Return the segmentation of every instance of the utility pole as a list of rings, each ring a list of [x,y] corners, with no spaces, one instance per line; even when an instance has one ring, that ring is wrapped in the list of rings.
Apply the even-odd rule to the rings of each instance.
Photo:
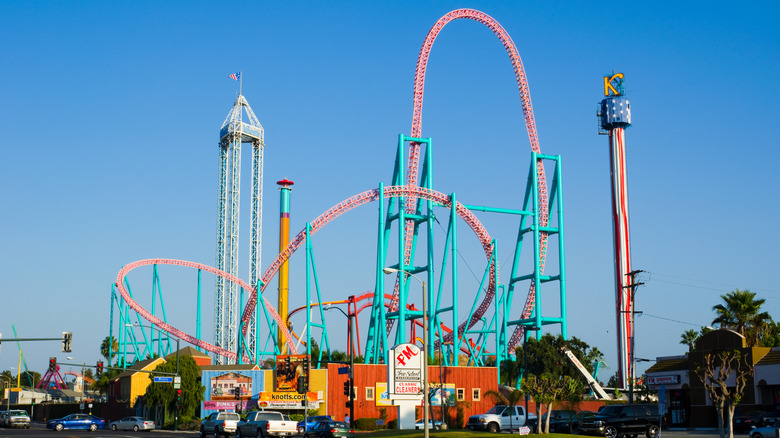
[[[629,404],[633,404],[634,400],[634,389],[636,378],[636,362],[635,345],[636,331],[635,316],[637,313],[641,314],[642,312],[637,312],[635,309],[635,296],[636,288],[644,284],[644,282],[636,282],[635,279],[636,275],[646,271],[640,270],[633,270],[626,274],[631,278],[630,283],[625,286],[626,288],[630,288],[631,298],[631,308],[630,312],[631,326],[630,355],[629,370]]]

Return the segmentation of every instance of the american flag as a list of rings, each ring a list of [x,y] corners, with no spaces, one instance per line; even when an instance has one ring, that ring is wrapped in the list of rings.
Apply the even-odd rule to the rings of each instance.
[[[239,80],[240,76],[240,72],[236,73],[229,75],[230,78],[235,80]]]

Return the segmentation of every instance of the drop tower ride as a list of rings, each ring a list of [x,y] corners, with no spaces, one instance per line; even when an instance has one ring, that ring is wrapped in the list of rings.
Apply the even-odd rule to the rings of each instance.
[[[255,287],[260,276],[262,223],[263,163],[264,130],[244,96],[240,93],[223,124],[220,131],[219,152],[220,163],[218,197],[216,268],[226,272],[238,278],[240,189],[241,171],[241,147],[244,142],[252,145],[252,176],[250,246],[250,284]],[[215,293],[214,345],[233,351],[238,351],[238,315],[240,311],[238,299],[238,285],[218,275],[216,279]],[[256,352],[255,326],[257,319],[255,314],[248,323],[247,332],[248,351]],[[225,364],[227,359],[218,355],[215,359],[217,364]],[[245,112],[249,123],[243,121],[243,112]]]
[[[604,77],[604,97],[600,106],[600,127],[609,134],[610,154],[610,168],[612,195],[612,207],[615,275],[618,360],[618,380],[623,388],[630,388],[633,374],[634,301],[634,293],[633,274],[631,263],[628,208],[628,193],[626,169],[625,129],[631,126],[631,112],[629,100],[625,97],[624,78],[623,73],[615,73]]]

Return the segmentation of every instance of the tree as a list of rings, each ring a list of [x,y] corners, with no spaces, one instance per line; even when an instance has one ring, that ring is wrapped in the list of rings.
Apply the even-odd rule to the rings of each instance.
[[[761,312],[760,309],[766,299],[756,299],[756,294],[747,290],[741,290],[737,289],[721,296],[725,303],[712,306],[717,315],[711,324],[720,324],[720,328],[726,328],[734,330],[744,336],[746,339],[748,346],[757,346],[762,336],[768,329],[773,322],[771,317],[768,312]]]
[[[521,386],[521,390],[532,396],[537,403],[537,417],[541,420],[541,408],[546,406],[548,413],[555,403],[562,400],[575,401],[582,399],[585,386],[583,377],[579,370],[561,352],[562,347],[567,347],[583,365],[589,373],[593,373],[593,363],[602,358],[602,353],[596,349],[591,349],[587,343],[574,337],[567,341],[560,335],[555,336],[549,333],[542,336],[540,340],[531,338],[522,346],[517,348],[516,353],[519,362],[527,362],[527,368]],[[548,427],[548,422],[538,428],[539,433],[547,433]]]
[[[181,384],[182,396],[180,402],[181,409],[180,415],[186,417],[190,417],[194,416],[204,398],[205,387],[197,382],[199,369],[193,358],[189,356],[181,356],[179,360],[179,374],[181,377]],[[148,387],[144,396],[144,401],[147,406],[153,406],[160,405],[164,406],[168,409],[175,410],[175,392],[173,385],[167,384],[153,383],[153,374],[149,374],[149,378],[152,382]],[[162,363],[155,368],[156,372],[175,373],[176,369],[176,363],[174,359],[173,361]]]
[[[694,347],[694,343],[699,336],[698,332],[692,329],[684,331],[681,337],[680,344],[688,346],[688,353],[692,352]]]
[[[111,362],[110,357],[110,352],[117,353],[119,348],[119,344],[115,338],[107,336],[101,343],[100,348],[100,353],[106,360],[110,367]],[[109,346],[111,347],[109,352]]]
[[[718,430],[721,438],[733,438],[733,417],[736,405],[740,402],[749,377],[753,375],[753,367],[749,360],[748,356],[736,350],[705,354],[702,363],[695,368],[695,372],[703,384],[705,389],[716,408],[716,412],[718,420]],[[724,410],[727,412],[728,430],[724,430]],[[734,375],[733,386],[729,386],[729,376]]]

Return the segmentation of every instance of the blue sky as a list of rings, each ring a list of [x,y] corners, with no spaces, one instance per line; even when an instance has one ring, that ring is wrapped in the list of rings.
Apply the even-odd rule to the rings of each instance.
[[[774,318],[780,317],[780,290],[775,279],[778,243],[778,142],[772,128],[777,118],[780,37],[776,30],[779,6],[769,1],[750,4],[656,2],[605,7],[603,2],[227,2],[33,2],[0,3],[0,38],[4,62],[0,74],[2,249],[0,256],[0,332],[8,339],[13,323],[21,337],[49,337],[73,331],[72,362],[94,364],[109,326],[111,284],[122,265],[144,258],[176,258],[214,265],[219,128],[237,95],[237,85],[227,75],[242,70],[244,93],[266,130],[263,268],[278,251],[278,179],[293,179],[291,230],[295,231],[338,202],[390,180],[398,133],[410,134],[414,71],[420,46],[433,23],[451,9],[476,8],[499,20],[517,45],[527,73],[543,153],[562,155],[564,172],[569,332],[604,351],[611,375],[617,367],[616,354],[608,148],[607,137],[597,135],[596,107],[601,98],[601,76],[614,70],[624,72],[635,123],[626,134],[633,266],[648,271],[637,294],[637,356],[649,358],[684,353],[679,334],[711,323],[719,296],[737,287],[757,292]],[[434,188],[467,204],[520,208],[530,154],[512,68],[501,44],[485,26],[461,19],[446,26],[433,47],[427,74],[422,133],[434,143]],[[376,204],[343,216],[315,237],[317,264],[325,299],[338,299],[374,289]],[[179,328],[195,333],[194,272],[162,271],[168,319]],[[484,268],[476,241],[461,224],[462,288],[478,286],[473,274]],[[482,212],[479,216],[498,240],[505,275],[517,224]],[[29,368],[43,372],[49,355],[67,361],[55,341],[23,344]],[[303,255],[291,260],[293,307],[303,304]],[[345,320],[336,314],[329,323],[332,346],[344,349]],[[17,347],[4,342],[0,351],[0,371],[17,367]],[[204,339],[211,339],[212,278],[204,296]],[[131,278],[140,300],[148,300],[149,270]],[[243,189],[248,195],[250,154],[245,146]],[[248,219],[242,219],[242,257],[247,258]],[[241,277],[247,279],[247,261],[241,263]],[[525,291],[512,309],[519,314]],[[474,300],[464,291],[461,307]]]

